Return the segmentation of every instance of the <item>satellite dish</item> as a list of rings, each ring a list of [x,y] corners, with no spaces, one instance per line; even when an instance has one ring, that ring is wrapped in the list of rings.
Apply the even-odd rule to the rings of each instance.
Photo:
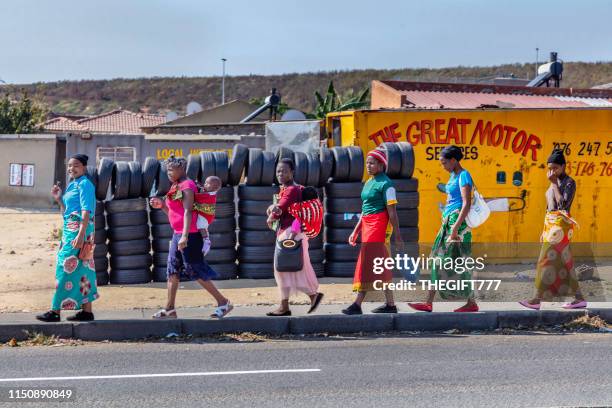
[[[187,115],[190,115],[199,112],[203,110],[202,106],[198,103],[194,101],[190,102],[189,102],[186,107],[186,111]]]
[[[297,110],[292,109],[287,111],[282,115],[281,120],[284,121],[295,121],[306,120],[306,117],[304,113],[298,110]]]
[[[176,112],[172,111],[171,111],[167,113],[165,117],[166,121],[166,122],[170,122],[175,120],[178,119],[178,115]]]

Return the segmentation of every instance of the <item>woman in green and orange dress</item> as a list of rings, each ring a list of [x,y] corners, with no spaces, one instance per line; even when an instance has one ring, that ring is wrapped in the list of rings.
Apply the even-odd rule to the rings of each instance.
[[[566,161],[562,151],[555,148],[548,160],[548,178],[551,184],[546,192],[547,208],[544,224],[544,229],[541,237],[542,247],[537,265],[535,283],[536,293],[533,299],[520,301],[519,304],[527,308],[536,310],[540,309],[542,300],[551,300],[562,297],[571,296],[576,297],[573,301],[564,305],[563,308],[569,309],[584,308],[588,305],[580,290],[570,247],[570,242],[574,233],[574,229],[577,224],[570,216],[570,211],[576,190],[576,182],[565,172]]]
[[[366,159],[366,166],[367,172],[371,177],[365,184],[361,194],[362,204],[362,211],[360,219],[349,239],[349,244],[355,246],[360,234],[362,242],[354,276],[353,291],[358,293],[354,303],[341,312],[348,315],[362,314],[361,305],[368,291],[373,290],[375,280],[381,283],[388,283],[392,281],[392,273],[390,269],[384,268],[380,274],[374,272],[375,258],[390,258],[389,243],[392,234],[396,244],[401,245],[402,241],[396,207],[397,201],[395,189],[392,182],[385,173],[387,158],[384,151],[376,149],[369,152]],[[392,292],[388,289],[384,291],[386,299],[385,304],[373,310],[373,313],[397,313],[397,307],[395,306]]]

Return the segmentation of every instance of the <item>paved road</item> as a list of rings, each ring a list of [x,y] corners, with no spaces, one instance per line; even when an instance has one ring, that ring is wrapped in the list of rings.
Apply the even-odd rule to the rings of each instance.
[[[405,337],[382,337],[279,340],[256,343],[199,343],[179,344],[157,343],[119,343],[64,347],[0,348],[0,388],[11,386],[76,386],[78,406],[157,407],[337,407],[341,406],[376,407],[506,407],[612,406],[612,334],[534,334],[529,335],[440,335]],[[105,376],[143,375],[132,377],[63,380],[2,382],[13,378]],[[232,371],[288,370],[316,369],[321,371],[287,372],[226,373]],[[197,373],[171,377],[151,377],[147,375],[163,373]]]

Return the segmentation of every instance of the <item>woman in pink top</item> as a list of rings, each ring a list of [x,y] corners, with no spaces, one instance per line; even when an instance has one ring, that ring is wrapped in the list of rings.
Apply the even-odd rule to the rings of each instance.
[[[152,318],[176,318],[175,301],[180,280],[196,280],[217,300],[218,306],[211,316],[221,318],[228,314],[233,308],[232,304],[217,289],[211,279],[218,275],[205,261],[202,252],[203,239],[197,228],[197,213],[193,210],[195,193],[197,192],[197,187],[194,181],[186,177],[186,160],[182,158],[176,158],[172,156],[166,161],[169,180],[173,183],[165,199],[155,197],[150,199],[150,203],[153,208],[162,209],[168,216],[170,224],[174,231],[173,237],[170,244],[167,266],[168,298],[166,308],[157,312]]]

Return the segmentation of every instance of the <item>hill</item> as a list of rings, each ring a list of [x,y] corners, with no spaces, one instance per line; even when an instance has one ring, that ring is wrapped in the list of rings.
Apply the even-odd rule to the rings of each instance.
[[[73,114],[95,114],[121,107],[132,111],[145,110],[162,113],[173,110],[183,115],[187,102],[196,101],[206,108],[220,103],[220,77],[155,77],[153,78],[68,81],[9,86],[5,87],[11,92],[24,87],[33,98],[43,103],[52,111]],[[260,98],[268,95],[272,87],[276,87],[289,106],[309,112],[314,107],[314,90],[324,91],[331,80],[342,95],[358,92],[375,79],[446,82],[472,82],[501,75],[513,74],[520,79],[533,77],[534,64],[508,64],[488,67],[456,67],[436,69],[423,69],[359,70],[307,73],[296,73],[263,76],[259,75],[227,77],[226,82],[226,100]],[[601,84],[612,82],[612,62],[585,63],[581,62],[565,62],[562,87],[588,88]]]

